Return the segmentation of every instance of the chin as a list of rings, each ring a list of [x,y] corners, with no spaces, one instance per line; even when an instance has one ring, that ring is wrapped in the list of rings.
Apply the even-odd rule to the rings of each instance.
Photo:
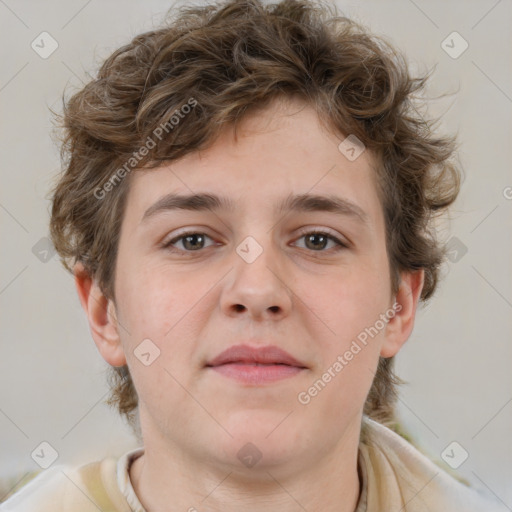
[[[252,410],[248,411],[242,411],[232,414],[228,420],[222,423],[233,437],[223,436],[224,442],[224,452],[236,465],[245,464],[249,466],[253,464],[258,467],[279,465],[291,460],[297,456],[297,446],[301,444],[301,435],[307,437],[305,430],[297,425],[293,418],[293,413],[287,418],[290,411],[260,410]]]

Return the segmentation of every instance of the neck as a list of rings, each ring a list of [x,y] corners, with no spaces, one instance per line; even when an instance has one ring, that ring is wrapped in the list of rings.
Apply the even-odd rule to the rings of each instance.
[[[242,510],[252,512],[275,509],[285,512],[301,510],[321,510],[325,512],[355,512],[359,498],[360,486],[357,464],[359,430],[355,436],[347,434],[329,454],[317,460],[296,460],[281,466],[258,466],[242,471],[237,467],[204,460],[192,459],[178,449],[162,450],[156,446],[146,445],[144,454],[134,461],[129,471],[134,491],[147,512],[165,510],[171,512],[201,512],[205,510],[229,512]]]

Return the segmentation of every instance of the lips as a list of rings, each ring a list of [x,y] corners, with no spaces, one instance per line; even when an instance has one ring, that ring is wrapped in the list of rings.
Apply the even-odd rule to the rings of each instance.
[[[276,346],[267,346],[259,348],[255,348],[242,344],[230,347],[206,364],[205,368],[247,387],[262,386],[270,385],[301,374],[307,367],[288,353]]]
[[[257,348],[242,344],[231,346],[206,364],[207,367],[215,367],[229,364],[262,365],[285,365],[300,368],[306,368],[306,366],[288,353],[276,346],[268,346]]]

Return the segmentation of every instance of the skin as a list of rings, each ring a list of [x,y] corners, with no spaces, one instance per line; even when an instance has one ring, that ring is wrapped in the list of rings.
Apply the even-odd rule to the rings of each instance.
[[[243,120],[237,128],[237,139],[228,127],[210,148],[153,170],[132,173],[116,264],[115,303],[104,296],[95,281],[77,266],[76,286],[96,344],[105,361],[114,366],[128,365],[139,395],[140,415],[145,454],[134,462],[129,473],[136,493],[148,512],[164,510],[258,511],[272,509],[284,511],[319,510],[343,512],[355,510],[360,490],[357,468],[357,453],[363,406],[380,357],[395,356],[410,335],[424,278],[423,271],[404,273],[397,296],[392,295],[385,241],[384,215],[377,194],[373,156],[366,150],[352,163],[337,148],[344,137],[325,131],[312,107],[292,101],[281,101]],[[244,342],[252,346],[277,345],[305,364],[308,368],[291,378],[258,386],[242,384],[205,368],[204,363],[232,345]],[[366,226],[353,217],[328,212],[274,213],[274,206],[290,193],[336,194],[358,205],[369,217]],[[235,202],[235,211],[165,211],[141,221],[145,211],[166,193],[205,192],[227,196]],[[368,344],[305,406],[296,397],[313,385],[361,333],[396,303],[402,308]],[[182,233],[185,228],[207,235],[198,251],[187,250],[183,239],[174,243],[175,253],[161,245]],[[261,255],[250,265],[236,253],[236,247],[249,235],[264,249]],[[160,349],[160,355],[149,367],[141,363],[133,351],[147,337]],[[308,228],[318,228],[349,244],[337,252],[335,242],[306,244]],[[236,454],[249,441],[263,456],[252,468],[243,465]]]

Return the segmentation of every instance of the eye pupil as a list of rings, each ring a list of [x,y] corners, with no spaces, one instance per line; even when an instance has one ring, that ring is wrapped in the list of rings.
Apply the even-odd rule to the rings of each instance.
[[[310,248],[317,249],[321,249],[325,248],[328,239],[325,235],[317,233],[313,233],[307,236],[306,237],[306,245]],[[321,242],[320,246],[314,244],[313,240],[317,238],[321,238]],[[309,247],[311,241],[312,243],[312,247]]]
[[[183,244],[185,248],[189,250],[193,250],[200,249],[201,247],[201,240],[204,244],[204,237],[200,234],[189,234],[183,238]],[[191,247],[189,243],[189,242],[196,239],[200,240],[199,244],[195,244],[193,242]]]

